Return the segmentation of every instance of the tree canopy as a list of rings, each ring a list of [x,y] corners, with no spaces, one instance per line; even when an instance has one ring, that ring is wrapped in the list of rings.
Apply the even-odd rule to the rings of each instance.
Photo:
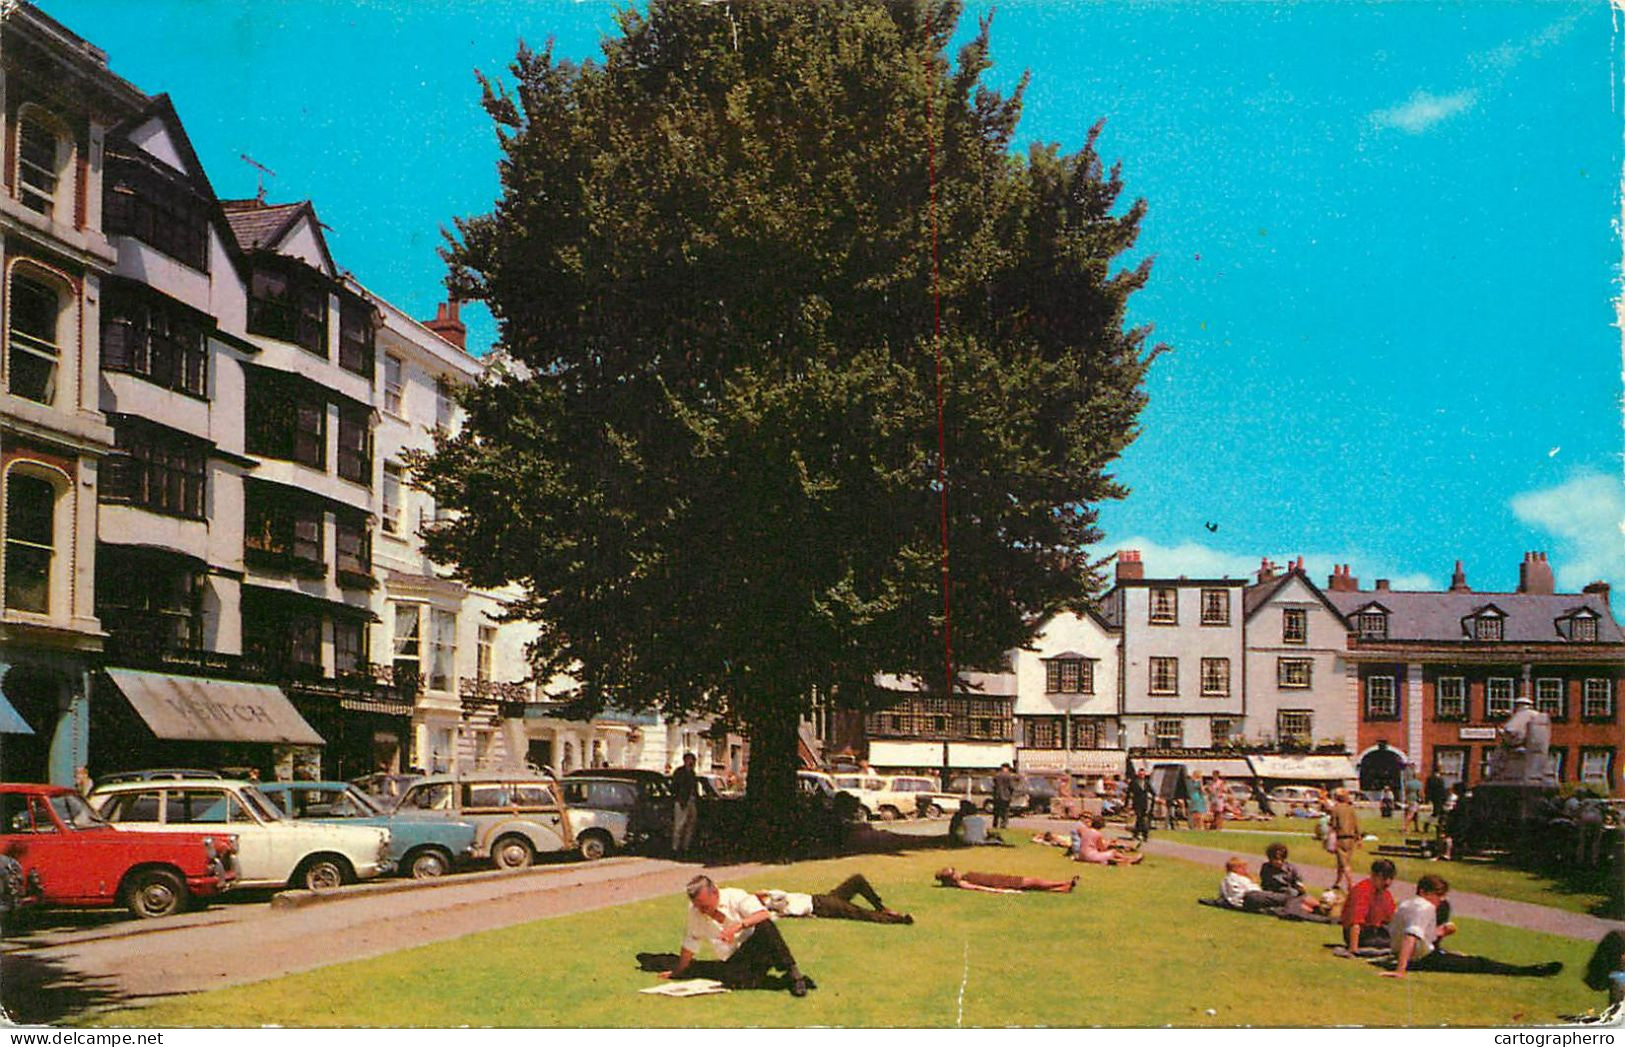
[[[985,666],[1028,638],[1035,615],[1085,601],[1102,580],[1085,550],[1098,540],[1097,505],[1126,493],[1107,470],[1135,434],[1152,347],[1125,319],[1126,301],[1149,277],[1149,261],[1124,265],[1146,206],[1119,206],[1123,182],[1096,154],[1098,124],[1075,153],[1051,144],[1013,149],[1025,83],[1003,95],[981,82],[991,64],[989,22],[948,61],[960,5],[942,0],[774,0],[752,3],[652,0],[646,13],[624,11],[600,61],[577,64],[522,46],[506,81],[484,79],[484,105],[501,135],[501,194],[490,214],[461,219],[446,251],[453,293],[487,302],[498,320],[504,366],[465,395],[466,421],[415,473],[454,517],[429,535],[430,552],[473,585],[518,584],[514,614],[540,623],[539,668],[573,674],[587,703],[735,716],[752,735],[753,785],[759,760],[785,785],[795,723],[813,692],[856,700],[882,670],[943,680],[932,228],[936,227],[955,662]]]

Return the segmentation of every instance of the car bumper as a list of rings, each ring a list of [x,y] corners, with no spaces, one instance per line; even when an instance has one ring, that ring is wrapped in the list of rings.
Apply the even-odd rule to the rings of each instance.
[[[222,858],[217,858],[210,861],[209,870],[206,875],[187,878],[188,889],[193,896],[206,897],[222,894],[236,886],[240,876],[235,854]]]

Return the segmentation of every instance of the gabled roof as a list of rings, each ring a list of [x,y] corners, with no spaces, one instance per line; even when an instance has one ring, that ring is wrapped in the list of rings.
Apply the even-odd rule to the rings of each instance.
[[[309,200],[286,204],[269,204],[259,199],[221,200],[227,220],[239,246],[245,253],[257,251],[276,253],[288,236],[302,220],[308,219],[323,260],[325,272],[332,277],[338,273],[314,208]]]
[[[1280,575],[1265,582],[1248,587],[1243,593],[1244,621],[1265,606],[1293,579],[1300,581],[1331,614],[1346,625],[1347,620],[1343,611],[1329,600],[1325,592],[1310,579],[1306,572],[1292,566]]]
[[[1598,615],[1597,643],[1625,645],[1625,635],[1600,594],[1561,594],[1380,591],[1327,591],[1326,596],[1347,618],[1380,599],[1389,616],[1387,639],[1394,641],[1429,641],[1459,643],[1463,641],[1462,621],[1490,607],[1504,615],[1503,643],[1565,643],[1555,624],[1559,618],[1583,608]]]
[[[129,135],[153,120],[159,121],[187,170],[179,173],[193,190],[209,201],[211,222],[225,246],[235,267],[242,268],[242,254],[227,215],[197,154],[168,94],[162,93],[153,97],[141,113],[115,126],[107,136],[111,147],[122,142],[137,151],[146,152],[128,141]]]

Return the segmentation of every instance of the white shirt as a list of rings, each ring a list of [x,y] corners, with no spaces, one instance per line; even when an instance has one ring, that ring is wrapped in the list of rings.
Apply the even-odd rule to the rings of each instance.
[[[1241,907],[1246,894],[1250,891],[1260,890],[1258,884],[1245,875],[1235,872],[1227,872],[1221,883],[1220,894],[1226,904],[1235,907]]]
[[[813,912],[812,894],[768,890],[761,893],[767,896],[763,900],[766,908],[776,914],[791,917],[802,917],[811,916]]]
[[[764,907],[752,893],[738,888],[720,888],[717,912],[721,922],[702,912],[691,904],[688,912],[686,932],[682,948],[698,955],[702,944],[709,943],[716,958],[725,961],[754,933],[754,927],[748,927],[736,932],[732,942],[721,941],[720,934],[725,925],[742,923],[746,917],[765,911]]]
[[[1433,942],[1437,935],[1435,906],[1420,896],[1414,896],[1398,905],[1389,925],[1390,938],[1397,953],[1403,937],[1407,935],[1417,940],[1412,955],[1416,959],[1423,958],[1433,951]]]

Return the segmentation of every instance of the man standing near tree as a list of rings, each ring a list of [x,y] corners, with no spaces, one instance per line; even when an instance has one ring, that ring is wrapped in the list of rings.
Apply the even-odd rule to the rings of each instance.
[[[698,820],[698,792],[695,754],[685,753],[682,764],[671,776],[671,784],[674,800],[672,851],[674,855],[683,854],[691,848]]]
[[[993,820],[994,828],[1007,828],[1009,824],[1009,812],[1016,791],[1017,779],[1009,763],[1004,763],[994,777],[992,786]]]

